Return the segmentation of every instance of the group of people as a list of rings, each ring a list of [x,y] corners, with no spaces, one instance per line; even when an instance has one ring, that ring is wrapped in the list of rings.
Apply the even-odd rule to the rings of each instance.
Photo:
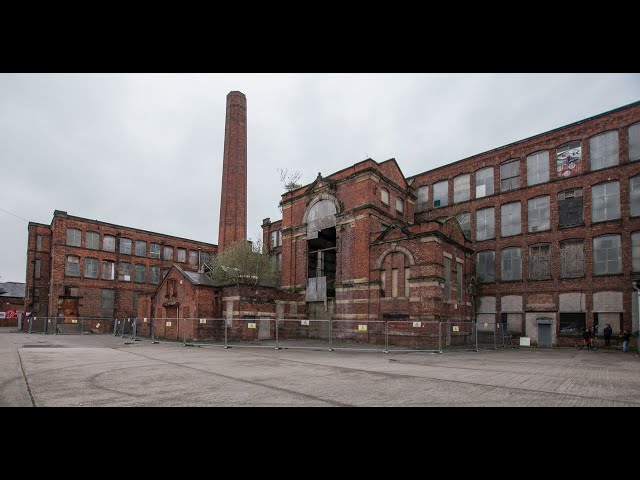
[[[595,350],[595,338],[598,333],[598,326],[596,323],[595,329],[595,333],[592,333],[591,329],[585,328],[583,335],[583,343],[580,349],[587,347],[588,350]],[[629,342],[631,335],[626,329],[621,332],[621,337],[623,341],[622,348],[624,352],[628,352]],[[610,346],[611,342],[612,330],[610,324],[606,324],[606,326],[603,331],[603,335],[605,342],[605,346]]]

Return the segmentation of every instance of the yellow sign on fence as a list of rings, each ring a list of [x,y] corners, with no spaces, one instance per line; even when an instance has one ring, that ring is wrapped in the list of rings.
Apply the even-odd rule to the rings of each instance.
[[[309,324],[309,320],[301,320],[301,325],[306,326],[310,325]]]
[[[256,327],[256,323],[248,323],[248,328],[253,329],[257,328]]]
[[[421,326],[421,322],[413,322],[413,327],[420,328]]]
[[[171,321],[167,321],[166,324],[167,327],[171,327],[172,323]]]
[[[452,329],[453,332],[459,332],[459,327],[457,326],[453,326]]]
[[[367,325],[358,325],[358,331],[367,331]]]

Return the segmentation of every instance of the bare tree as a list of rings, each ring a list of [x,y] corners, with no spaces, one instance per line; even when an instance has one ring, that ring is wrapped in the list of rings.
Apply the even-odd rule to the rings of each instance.
[[[294,172],[289,172],[287,168],[276,168],[276,171],[279,173],[282,184],[286,191],[289,192],[297,189],[303,186],[299,182],[303,174],[297,170]]]
[[[219,255],[213,258],[209,263],[210,270],[206,274],[215,281],[224,284],[245,284],[250,285],[277,286],[278,276],[272,258],[264,251],[261,240],[256,242],[241,241],[234,244]]]

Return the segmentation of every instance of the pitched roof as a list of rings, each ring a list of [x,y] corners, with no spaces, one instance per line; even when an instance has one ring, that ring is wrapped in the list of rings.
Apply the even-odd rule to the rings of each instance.
[[[5,297],[25,297],[25,288],[26,284],[18,282],[5,282],[0,284],[0,296]]]

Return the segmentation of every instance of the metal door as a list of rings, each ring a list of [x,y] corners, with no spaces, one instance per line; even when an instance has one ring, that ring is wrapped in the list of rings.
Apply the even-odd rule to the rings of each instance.
[[[551,323],[538,323],[538,347],[551,348],[552,344],[552,332],[551,327],[552,327]]]

